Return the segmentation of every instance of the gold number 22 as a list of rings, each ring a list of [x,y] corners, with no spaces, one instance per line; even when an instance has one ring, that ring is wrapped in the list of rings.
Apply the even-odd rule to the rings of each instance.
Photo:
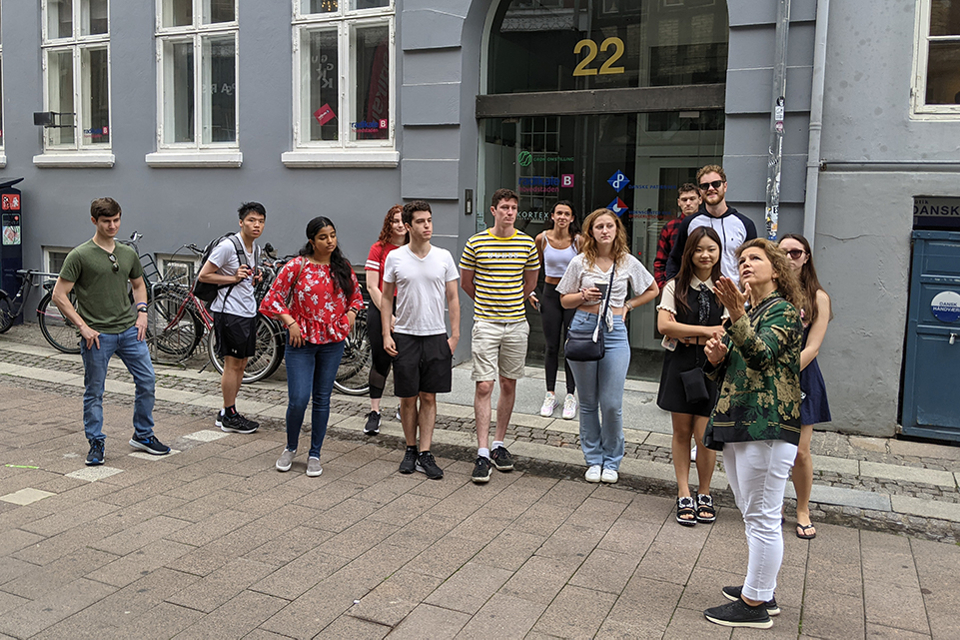
[[[625,68],[621,66],[613,67],[614,63],[621,58],[625,50],[624,42],[619,37],[607,37],[598,48],[597,42],[591,39],[583,39],[574,46],[574,54],[578,55],[584,48],[588,49],[586,55],[574,69],[572,76],[590,76],[598,74],[598,69],[587,66],[596,58],[599,50],[605,52],[613,46],[614,52],[599,68],[599,75],[609,75],[625,73]]]

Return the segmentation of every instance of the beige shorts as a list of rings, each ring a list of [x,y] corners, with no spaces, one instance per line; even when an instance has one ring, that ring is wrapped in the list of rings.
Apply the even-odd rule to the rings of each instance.
[[[475,381],[491,381],[497,379],[497,374],[508,379],[520,379],[523,375],[529,332],[529,324],[525,321],[510,323],[496,323],[480,320],[475,320],[472,331],[473,368],[471,378]]]

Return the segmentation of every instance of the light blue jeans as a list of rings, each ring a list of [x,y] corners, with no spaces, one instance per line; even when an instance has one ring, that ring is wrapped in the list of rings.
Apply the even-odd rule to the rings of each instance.
[[[152,414],[155,402],[155,376],[146,342],[137,339],[137,327],[133,327],[119,334],[99,333],[99,348],[87,349],[85,340],[80,341],[82,359],[84,366],[83,422],[87,440],[104,440],[102,431],[103,419],[102,403],[109,360],[114,353],[120,358],[134,379],[135,391],[133,422],[136,439],[143,440],[153,435],[154,420]]]
[[[621,316],[615,315],[613,330],[608,332],[604,323],[600,329],[604,331],[605,355],[601,360],[590,362],[569,362],[576,384],[580,401],[580,441],[586,464],[590,466],[599,465],[606,469],[618,470],[624,454],[624,443],[622,413],[622,401],[626,377],[631,355],[626,329]],[[571,321],[570,330],[594,330],[598,315],[578,310]]]

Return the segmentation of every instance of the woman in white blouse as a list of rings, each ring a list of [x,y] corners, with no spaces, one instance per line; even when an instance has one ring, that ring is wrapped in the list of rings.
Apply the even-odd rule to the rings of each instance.
[[[654,299],[659,291],[653,277],[629,251],[624,227],[619,218],[610,209],[597,209],[585,221],[581,252],[570,263],[557,287],[563,308],[577,308],[569,330],[593,330],[599,323],[604,332],[605,356],[598,361],[570,363],[580,397],[580,440],[587,467],[585,478],[588,482],[616,483],[618,479],[618,470],[624,454],[624,443],[622,421],[622,399],[630,357],[630,347],[624,320],[629,311]],[[609,308],[605,318],[598,317],[602,309],[603,291],[609,286]],[[628,282],[636,295],[627,300]],[[611,287],[611,268],[614,272]]]

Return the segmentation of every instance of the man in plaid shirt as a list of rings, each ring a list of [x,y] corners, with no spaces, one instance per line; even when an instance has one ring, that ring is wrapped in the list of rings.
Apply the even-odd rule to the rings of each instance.
[[[697,212],[701,205],[700,193],[695,185],[691,183],[685,183],[679,187],[678,205],[680,209],[679,217],[670,220],[664,227],[659,236],[653,274],[656,282],[662,291],[667,281],[666,272],[666,265],[677,236],[681,222],[687,216]]]

